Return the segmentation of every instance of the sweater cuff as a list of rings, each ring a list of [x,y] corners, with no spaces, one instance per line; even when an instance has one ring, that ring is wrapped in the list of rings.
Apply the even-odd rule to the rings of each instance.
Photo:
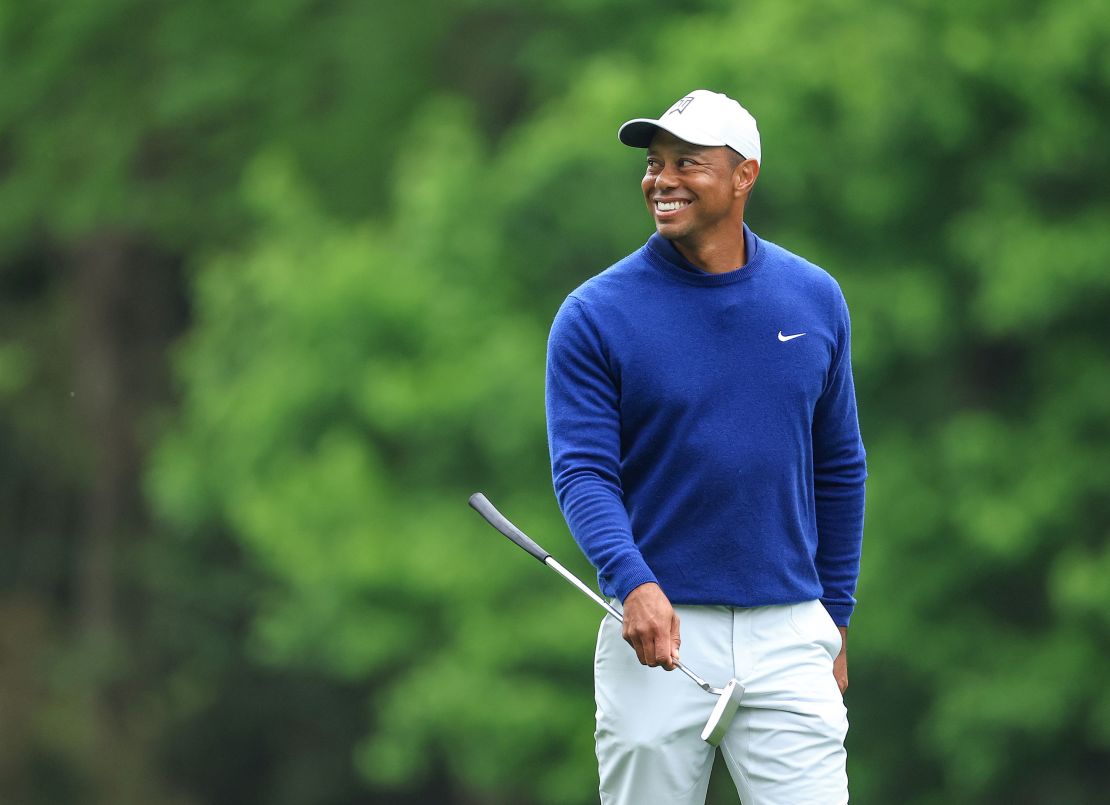
[[[614,583],[616,597],[623,603],[629,594],[636,588],[646,583],[658,583],[657,579],[642,558],[638,556],[628,560],[620,566],[615,574]]]
[[[854,609],[854,604],[833,603],[822,601],[822,602],[832,619],[835,625],[839,627],[848,627],[850,619]]]

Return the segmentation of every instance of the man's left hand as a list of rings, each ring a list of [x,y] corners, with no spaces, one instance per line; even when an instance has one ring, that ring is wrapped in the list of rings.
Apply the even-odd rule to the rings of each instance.
[[[840,651],[833,664],[833,672],[842,696],[848,688],[847,643],[847,627],[838,627],[842,638],[842,646]]]

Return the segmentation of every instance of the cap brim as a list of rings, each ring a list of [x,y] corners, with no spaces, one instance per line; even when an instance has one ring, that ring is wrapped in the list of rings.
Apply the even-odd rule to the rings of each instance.
[[[631,147],[642,148],[647,148],[658,131],[663,130],[684,141],[695,145],[708,146],[725,146],[725,142],[678,125],[664,125],[661,121],[653,119],[633,119],[624,123],[618,131],[618,138],[622,143]]]

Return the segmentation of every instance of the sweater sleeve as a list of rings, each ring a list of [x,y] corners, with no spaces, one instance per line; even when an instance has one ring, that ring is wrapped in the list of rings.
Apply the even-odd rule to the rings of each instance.
[[[599,585],[604,593],[623,600],[637,585],[657,581],[634,542],[622,492],[620,477],[620,427],[619,388],[603,340],[577,298],[569,297],[556,315],[548,341],[545,399],[553,482],[557,499],[574,538],[598,572]]]
[[[815,408],[813,426],[814,491],[818,540],[816,567],[823,589],[822,602],[838,626],[847,626],[856,602],[854,597],[862,547],[866,469],[865,453],[859,429],[850,353],[850,319],[843,296],[838,294],[837,347],[830,367],[825,389]]]

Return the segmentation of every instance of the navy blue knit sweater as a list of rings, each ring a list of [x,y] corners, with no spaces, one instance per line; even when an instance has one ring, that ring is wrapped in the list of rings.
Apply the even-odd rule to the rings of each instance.
[[[643,247],[571,292],[557,314],[549,338],[546,395],[549,441],[556,494],[573,536],[596,568],[601,591],[622,600],[637,586],[655,580],[673,603],[749,607],[821,599],[838,625],[847,625],[854,606],[863,528],[865,456],[859,431],[851,368],[849,314],[838,284],[823,270],[744,228],[749,263],[731,273],[707,274],[686,261],[670,242],[655,233]]]

